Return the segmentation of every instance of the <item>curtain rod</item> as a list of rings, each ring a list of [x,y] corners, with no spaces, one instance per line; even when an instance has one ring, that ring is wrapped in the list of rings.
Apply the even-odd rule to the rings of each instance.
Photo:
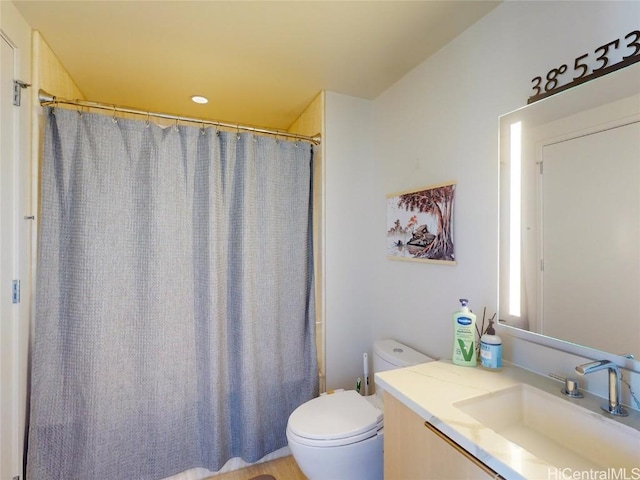
[[[147,111],[133,108],[77,99],[73,100],[59,98],[48,93],[40,88],[38,96],[40,104],[44,106],[49,105],[61,104],[108,110],[114,112],[119,112],[173,120],[200,124],[205,125],[212,125],[225,128],[247,131],[263,134],[296,139],[309,142],[314,145],[318,145],[322,142],[319,136],[311,137],[293,133],[256,127],[188,117],[156,112]]]

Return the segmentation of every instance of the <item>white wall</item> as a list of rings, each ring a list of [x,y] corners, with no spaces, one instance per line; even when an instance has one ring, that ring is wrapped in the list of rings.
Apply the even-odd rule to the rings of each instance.
[[[498,219],[498,116],[524,106],[533,92],[531,79],[567,62],[571,67],[575,58],[638,28],[640,2],[520,2],[506,1],[373,101],[373,149],[355,145],[360,133],[358,122],[366,123],[367,103],[330,94],[327,104],[327,264],[327,355],[330,384],[337,386],[351,374],[364,338],[392,337],[435,357],[450,358],[452,337],[451,313],[457,308],[459,297],[469,297],[473,310],[481,316],[483,306],[493,315],[497,307]],[[454,230],[457,266],[448,266],[396,261],[385,259],[386,194],[451,180],[457,181]],[[545,354],[537,348],[521,361],[536,370],[536,356]],[[333,142],[334,135],[346,143],[345,153],[333,158],[341,146]],[[343,362],[341,375],[337,373],[338,362]]]
[[[367,352],[371,356],[371,329],[374,280],[372,276],[371,259],[380,254],[377,247],[375,226],[371,219],[376,215],[373,185],[373,148],[371,124],[372,114],[370,101],[333,93],[327,91],[325,109],[325,136],[323,143],[325,166],[325,293],[326,363],[327,389],[344,388],[354,388],[356,379],[363,376],[362,353]]]

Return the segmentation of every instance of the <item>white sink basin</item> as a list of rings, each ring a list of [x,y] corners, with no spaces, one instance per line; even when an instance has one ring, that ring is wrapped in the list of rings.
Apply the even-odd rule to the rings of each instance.
[[[626,468],[628,474],[632,474],[632,469],[640,467],[640,432],[628,426],[605,417],[606,413],[595,413],[574,403],[569,399],[560,398],[525,384],[519,384],[512,387],[461,401],[453,404],[484,426],[543,461],[558,468],[568,468],[576,470],[614,468]]]

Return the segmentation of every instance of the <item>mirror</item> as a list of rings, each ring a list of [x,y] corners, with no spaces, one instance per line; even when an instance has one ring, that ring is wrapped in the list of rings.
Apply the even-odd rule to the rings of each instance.
[[[500,117],[500,256],[499,319],[516,336],[545,345],[552,339],[560,340],[566,346],[582,346],[594,349],[593,356],[615,355],[620,365],[640,372],[640,223],[640,62],[549,97]]]

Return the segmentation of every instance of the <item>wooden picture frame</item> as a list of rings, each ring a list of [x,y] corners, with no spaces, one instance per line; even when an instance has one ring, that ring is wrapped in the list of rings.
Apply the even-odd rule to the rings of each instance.
[[[453,234],[454,206],[456,182],[448,182],[432,186],[387,195],[387,256],[391,259],[455,265],[454,238]]]

